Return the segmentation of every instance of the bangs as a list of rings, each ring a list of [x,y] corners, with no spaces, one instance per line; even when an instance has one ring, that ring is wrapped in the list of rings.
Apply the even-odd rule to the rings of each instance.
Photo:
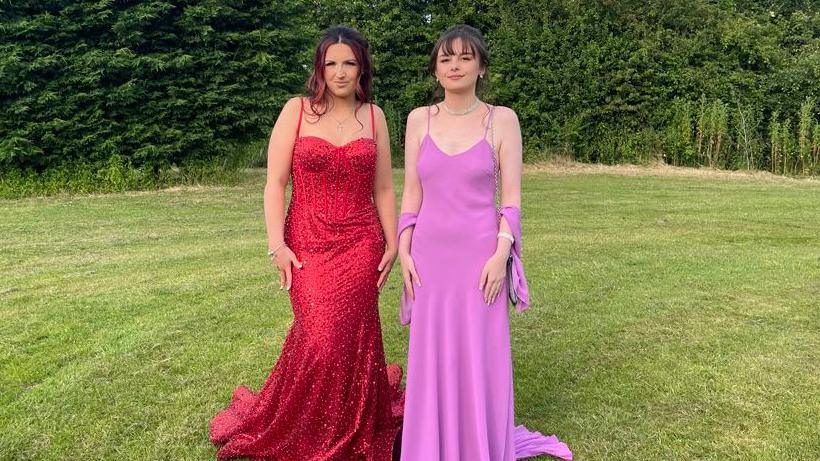
[[[490,63],[490,59],[487,46],[480,31],[472,26],[461,24],[452,27],[440,35],[431,50],[428,61],[428,72],[435,77],[440,62],[438,56],[457,56],[462,55],[471,56],[479,66],[481,71],[480,77],[487,72]],[[488,78],[478,78],[476,82],[476,90],[479,94],[487,84]],[[437,87],[436,92],[440,91],[441,87]]]
[[[439,51],[446,56],[451,56],[459,54],[469,54],[476,57],[481,53],[477,50],[481,49],[474,37],[464,34],[457,33],[460,31],[454,31],[454,33],[448,34],[443,37],[439,40],[439,44],[436,55]],[[455,51],[455,42],[460,39],[461,41],[461,50]]]

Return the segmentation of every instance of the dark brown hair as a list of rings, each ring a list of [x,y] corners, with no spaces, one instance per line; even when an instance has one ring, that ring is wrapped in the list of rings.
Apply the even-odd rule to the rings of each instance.
[[[476,92],[479,96],[486,87],[488,78],[489,56],[488,48],[481,32],[477,29],[471,26],[464,24],[460,24],[452,27],[443,32],[436,42],[429,57],[428,69],[431,74],[435,75],[436,67],[439,53],[442,49],[446,55],[454,55],[465,51],[472,52],[475,57],[479,62],[481,68],[485,74],[485,78],[479,78],[476,83]],[[433,96],[433,102],[437,102],[443,100],[443,89],[438,85]],[[454,50],[454,42],[460,38],[464,49],[460,50]]]
[[[357,108],[367,102],[372,102],[372,92],[373,70],[369,44],[365,38],[356,30],[342,26],[335,26],[326,30],[316,47],[313,60],[313,70],[306,83],[306,88],[311,110],[318,118],[325,114],[329,108],[331,97],[327,91],[327,84],[324,78],[324,62],[328,48],[334,44],[345,44],[350,47],[358,63],[360,70],[360,74],[356,84],[355,96],[359,104]]]

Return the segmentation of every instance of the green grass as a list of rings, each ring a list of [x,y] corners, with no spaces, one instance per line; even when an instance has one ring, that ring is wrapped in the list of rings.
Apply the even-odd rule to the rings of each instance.
[[[820,458],[820,186],[817,182],[737,178],[620,176],[605,174],[562,175],[547,171],[527,174],[524,180],[525,260],[533,298],[531,311],[512,321],[517,420],[543,432],[555,433],[570,444],[579,460],[812,460]],[[238,383],[259,387],[276,359],[291,319],[288,302],[267,262],[261,202],[263,175],[257,170],[238,186],[77,197],[30,198],[0,203],[0,459],[59,459],[208,460],[216,453],[206,437],[210,417],[225,404]],[[394,271],[381,303],[388,360],[405,364],[407,330],[397,324],[398,271]]]

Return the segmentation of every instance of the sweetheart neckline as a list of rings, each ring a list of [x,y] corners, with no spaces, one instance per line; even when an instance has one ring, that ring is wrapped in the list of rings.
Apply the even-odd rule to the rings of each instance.
[[[296,142],[302,139],[311,138],[320,140],[332,146],[337,149],[345,147],[355,142],[363,140],[368,140],[375,143],[375,141],[371,138],[366,137],[362,136],[362,137],[355,138],[343,144],[338,145],[322,137],[313,135],[309,135],[305,136],[300,136],[296,138]]]

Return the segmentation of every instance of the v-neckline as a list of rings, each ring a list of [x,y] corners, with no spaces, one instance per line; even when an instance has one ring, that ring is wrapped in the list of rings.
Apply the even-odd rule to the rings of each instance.
[[[429,133],[424,136],[426,136],[438,152],[447,157],[458,157],[463,155],[473,150],[477,147],[483,142],[489,143],[488,142],[485,137],[483,137],[470,147],[460,152],[454,154],[450,154],[441,149],[439,146]]]

